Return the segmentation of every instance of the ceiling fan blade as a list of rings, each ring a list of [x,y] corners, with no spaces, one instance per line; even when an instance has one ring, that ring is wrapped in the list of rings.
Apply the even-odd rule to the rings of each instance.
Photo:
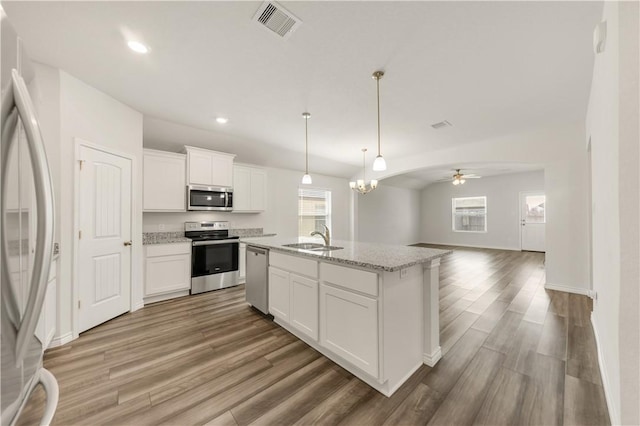
[[[469,178],[470,179],[475,179],[482,178],[482,176],[474,175],[463,175],[464,180],[465,179]]]
[[[436,181],[437,182],[443,182],[452,181],[452,178],[443,178]]]

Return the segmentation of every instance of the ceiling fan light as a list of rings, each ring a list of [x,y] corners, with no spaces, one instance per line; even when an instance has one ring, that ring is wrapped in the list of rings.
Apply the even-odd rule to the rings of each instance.
[[[302,179],[302,184],[312,184],[312,179],[310,175],[309,174],[305,174]]]
[[[459,183],[460,183],[458,179],[456,179],[458,178],[454,179],[452,183],[454,184],[452,185],[459,185]]]
[[[459,179],[460,184],[463,184],[467,181],[465,179]]]
[[[374,161],[373,166],[373,170],[376,171],[382,171],[386,170],[386,162],[383,157],[382,155],[378,155]]]
[[[356,182],[352,181],[349,182],[350,189],[355,189],[356,187]]]

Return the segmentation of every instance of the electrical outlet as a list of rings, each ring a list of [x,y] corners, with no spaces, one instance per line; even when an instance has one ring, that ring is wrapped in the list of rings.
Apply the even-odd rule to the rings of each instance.
[[[400,269],[400,277],[401,279],[406,277],[408,273],[408,269],[406,268],[402,268],[404,269]]]

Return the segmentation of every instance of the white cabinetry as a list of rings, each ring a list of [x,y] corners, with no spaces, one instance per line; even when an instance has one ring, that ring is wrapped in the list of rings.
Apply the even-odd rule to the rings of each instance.
[[[260,212],[266,210],[267,175],[265,169],[250,166],[240,165],[235,165],[233,169],[233,177],[234,199],[233,212]]]
[[[318,262],[307,259],[271,252],[269,262],[269,312],[281,322],[288,324],[315,341],[318,341]]]
[[[378,277],[376,273],[354,269],[326,263],[321,263],[320,268],[321,283],[320,288],[320,319],[321,325],[320,344],[324,347],[339,355],[373,377],[379,377],[379,349],[378,292]]]
[[[187,171],[188,183],[191,185],[205,185],[219,187],[233,187],[233,163],[235,155],[186,146],[185,148],[187,156]]]
[[[290,286],[289,277],[290,273],[271,266],[269,268],[269,312],[276,318],[286,323],[289,323]]]
[[[143,171],[144,169],[143,185],[144,189],[143,196],[143,210],[148,212],[153,211],[185,211],[186,195],[186,155],[146,149],[144,150]]]
[[[246,244],[240,242],[239,247],[239,283],[244,283],[246,280]]]
[[[330,350],[374,377],[378,377],[378,312],[376,299],[322,283],[320,287],[320,315],[321,327],[320,342],[322,346]]]
[[[314,280],[290,273],[290,324],[295,328],[312,338],[314,340],[318,340],[318,281]]]
[[[145,245],[145,297],[154,296],[166,295],[170,297],[173,293],[179,293],[175,295],[183,295],[185,291],[189,292],[191,285],[191,251],[192,247],[191,243],[187,242],[183,243]],[[155,297],[152,301],[161,300]]]

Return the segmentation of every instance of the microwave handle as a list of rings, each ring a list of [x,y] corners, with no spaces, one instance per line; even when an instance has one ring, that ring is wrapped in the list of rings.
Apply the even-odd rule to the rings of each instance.
[[[227,192],[226,198],[226,202],[225,207],[232,209],[233,207],[233,192]]]

